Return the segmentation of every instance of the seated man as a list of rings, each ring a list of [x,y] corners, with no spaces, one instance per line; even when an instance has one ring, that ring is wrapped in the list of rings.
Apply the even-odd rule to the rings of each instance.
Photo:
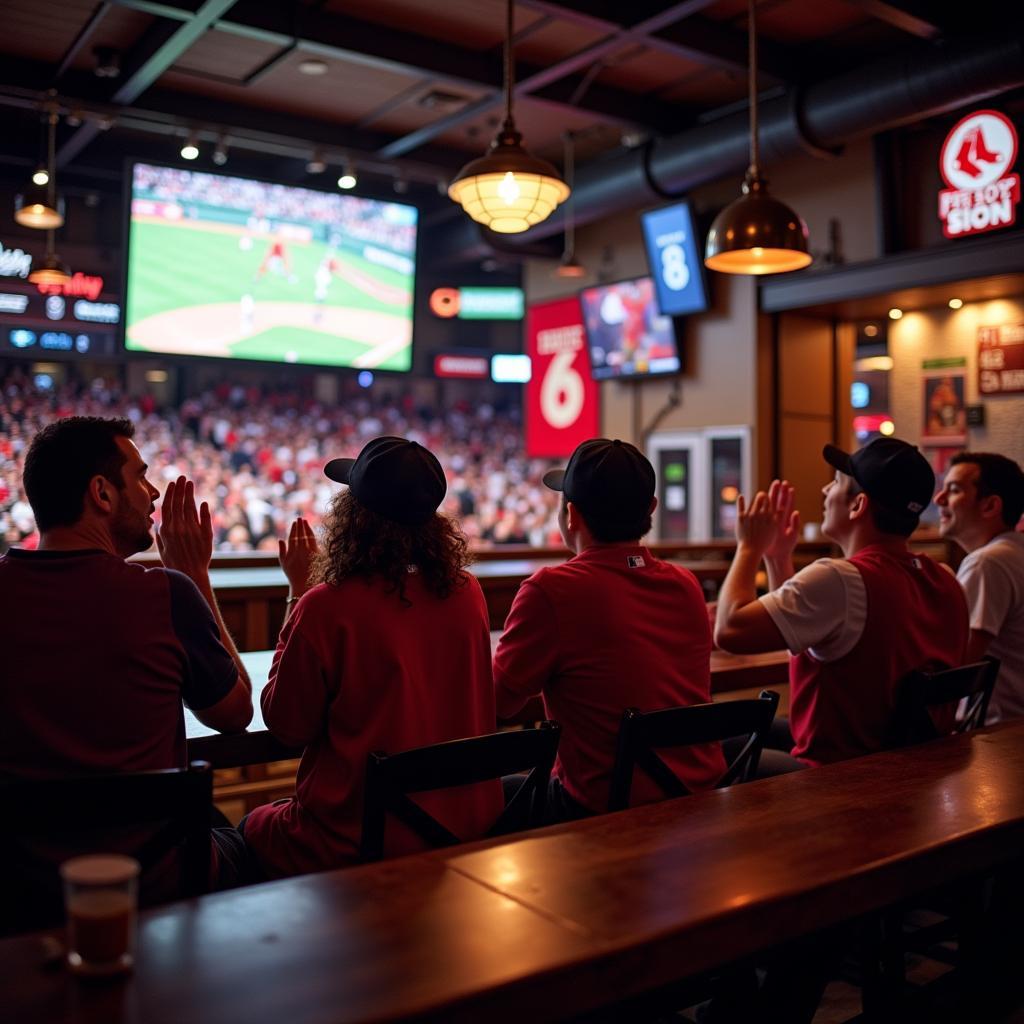
[[[6,667],[0,678],[0,779],[22,779],[166,769],[187,764],[182,700],[202,722],[219,731],[243,731],[252,717],[251,686],[213,597],[208,570],[212,549],[211,517],[205,502],[197,516],[191,483],[182,478],[167,487],[158,544],[165,568],[145,568],[124,559],[151,546],[155,490],[146,477],[147,467],[131,439],[135,429],[130,421],[71,416],[48,425],[34,438],[26,457],[23,483],[41,535],[38,551],[13,549],[0,559],[0,639]],[[245,849],[225,830],[225,853]],[[230,865],[215,857],[213,863],[226,884]]]
[[[1024,535],[1015,530],[1024,510],[1024,474],[1018,464],[999,454],[965,452],[954,456],[942,490],[935,499],[940,508],[940,535],[956,541],[967,553],[956,574],[965,591],[970,612],[970,637],[967,661],[976,661],[986,654],[1000,659],[1001,666],[986,720],[990,723],[1024,715]]]
[[[565,468],[544,475],[545,485],[563,493],[558,518],[562,538],[575,556],[561,566],[541,569],[522,584],[514,601],[493,661],[498,717],[513,716],[532,695],[542,694],[546,716],[561,723],[562,732],[551,790],[549,816],[556,821],[607,811],[611,773],[622,712],[633,705],[645,711],[710,701],[710,627],[700,584],[690,571],[655,558],[639,541],[650,529],[656,504],[654,467],[634,446],[618,440],[594,439],[581,443]],[[712,786],[726,768],[718,744],[696,746],[662,756],[691,791]],[[657,786],[638,771],[633,785],[634,803],[650,802],[663,796]]]
[[[799,531],[798,513],[792,511],[792,488],[776,481],[768,494],[759,492],[749,507],[739,498],[736,555],[719,595],[715,635],[719,647],[739,654],[788,648],[793,655],[790,666],[791,756],[766,750],[760,774],[774,774],[838,761],[883,749],[890,725],[898,681],[914,669],[956,666],[965,663],[968,629],[966,602],[952,575],[926,556],[910,552],[907,542],[934,490],[934,475],[924,456],[911,445],[893,438],[879,438],[851,455],[827,444],[822,455],[837,473],[824,490],[823,533],[842,548],[844,559],[821,559],[793,575],[792,553]],[[758,600],[755,590],[755,575],[764,557],[772,592]]]

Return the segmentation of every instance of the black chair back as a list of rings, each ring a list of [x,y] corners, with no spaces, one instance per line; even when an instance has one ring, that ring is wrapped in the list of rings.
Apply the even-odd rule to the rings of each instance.
[[[389,814],[401,821],[430,846],[436,848],[456,845],[462,841],[412,800],[408,794],[444,789],[488,781],[528,770],[525,780],[486,835],[493,836],[513,830],[513,824],[527,820],[526,808],[532,807],[531,815],[543,815],[549,780],[560,736],[560,726],[554,721],[543,721],[537,727],[445,742],[390,755],[382,752],[371,753],[368,758],[365,786],[361,857],[369,862],[383,857],[386,820]]]
[[[964,709],[953,730],[957,733],[969,731],[984,725],[991,697],[1000,667],[1000,660],[986,656],[981,661],[955,668],[933,672],[915,671],[903,679],[898,685],[889,746],[898,747],[931,740],[941,736],[929,710],[966,701]]]
[[[98,776],[82,776],[3,782],[0,786],[0,886],[8,891],[0,899],[12,911],[0,928],[11,932],[48,925],[62,918],[62,895],[58,869],[60,860],[91,853],[126,852],[140,861],[143,881],[148,870],[175,854],[180,887],[174,895],[183,898],[204,893],[209,889],[212,771],[208,762],[194,761],[187,768]],[[111,850],[110,832],[123,838],[126,833],[140,836],[137,848]]]
[[[764,743],[772,724],[779,701],[778,692],[763,690],[757,699],[737,700],[643,712],[633,707],[625,711],[621,723],[609,794],[609,811],[628,808],[635,767],[641,769],[670,797],[689,796],[690,792],[656,752],[661,749],[708,743],[746,736],[744,745],[714,786],[720,788],[751,779],[756,772]]]

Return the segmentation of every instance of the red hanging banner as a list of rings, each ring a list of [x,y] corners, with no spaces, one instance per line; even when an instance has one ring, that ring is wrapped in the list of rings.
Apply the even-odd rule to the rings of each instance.
[[[526,386],[525,403],[526,452],[529,457],[567,457],[581,441],[600,435],[599,386],[591,377],[590,360],[579,300],[574,297],[529,307],[527,314],[527,350],[532,362],[532,378]]]

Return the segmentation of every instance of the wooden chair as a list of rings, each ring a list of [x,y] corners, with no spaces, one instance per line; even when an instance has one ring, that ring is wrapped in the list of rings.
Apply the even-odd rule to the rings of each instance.
[[[437,744],[390,755],[383,752],[373,752],[368,757],[364,796],[364,811],[360,854],[363,860],[372,861],[382,858],[387,815],[393,815],[433,848],[456,845],[462,841],[412,800],[408,795],[493,780],[529,769],[525,780],[486,835],[492,836],[515,830],[515,823],[527,820],[526,809],[531,806],[535,815],[543,814],[549,780],[560,736],[560,726],[554,721],[542,721],[537,728],[509,731]]]
[[[0,819],[0,887],[7,889],[0,897],[6,911],[0,930],[10,933],[52,924],[62,919],[63,905],[58,868],[61,861],[80,854],[117,852],[128,853],[141,862],[143,881],[147,871],[177,853],[176,876],[181,882],[173,896],[181,898],[208,892],[211,848],[212,770],[207,762],[193,761],[188,768],[96,776],[81,776],[0,783],[0,804],[5,809]]]
[[[900,747],[937,738],[940,734],[930,713],[932,709],[950,708],[962,701],[966,701],[964,711],[953,729],[956,733],[969,731],[984,725],[989,704],[1000,666],[998,659],[986,656],[981,661],[960,667],[934,672],[915,671],[904,678],[898,685],[889,746]]]
[[[749,737],[714,787],[721,788],[749,780],[756,772],[764,742],[771,727],[779,701],[778,692],[763,690],[757,699],[729,701],[645,712],[631,707],[624,712],[619,733],[617,751],[610,784],[609,811],[628,808],[634,768],[641,768],[670,798],[689,795],[689,791],[656,752],[660,749],[715,742],[742,736]]]

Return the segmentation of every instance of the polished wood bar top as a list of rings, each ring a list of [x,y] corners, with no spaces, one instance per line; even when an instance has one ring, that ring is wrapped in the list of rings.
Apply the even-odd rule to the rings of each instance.
[[[629,997],[924,892],[930,887],[1012,861],[1024,841],[1024,724],[1010,724],[968,735],[528,833],[377,864],[220,893],[142,913],[134,975],[104,984],[81,984],[47,958],[46,937],[40,934],[0,941],[0,982],[6,1021],[62,1024],[206,1024],[345,1024],[399,1020],[490,1021],[554,1021]]]

